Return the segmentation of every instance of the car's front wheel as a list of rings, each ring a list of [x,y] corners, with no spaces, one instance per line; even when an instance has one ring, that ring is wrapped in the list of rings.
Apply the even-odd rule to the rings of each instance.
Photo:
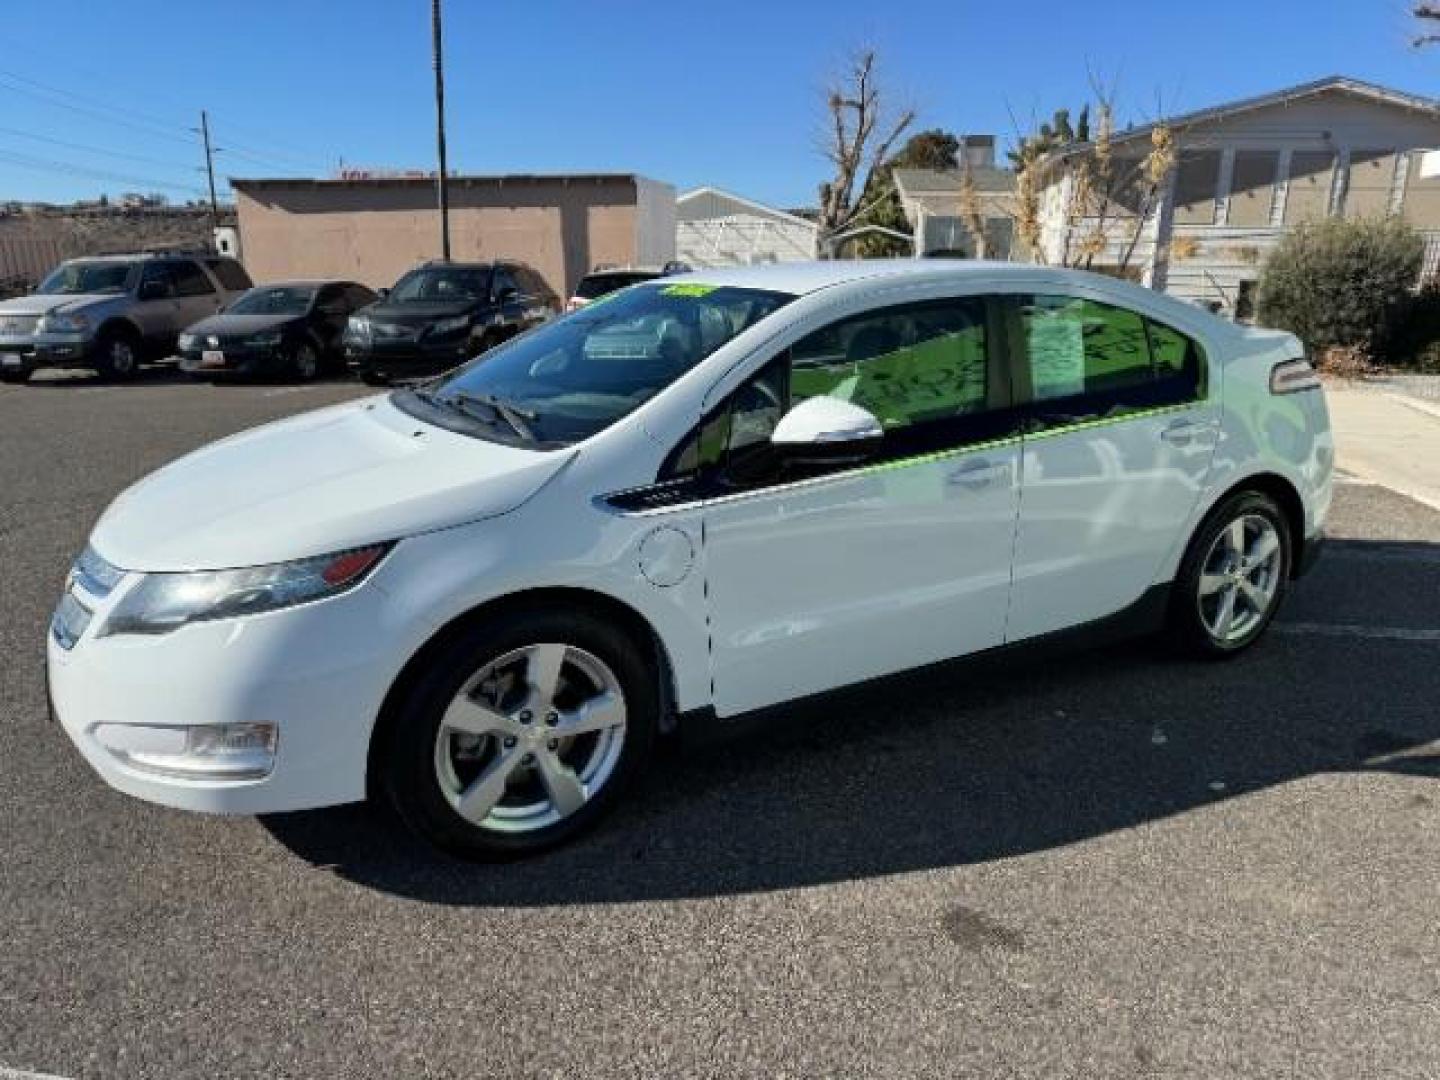
[[[119,330],[106,330],[96,345],[96,360],[98,371],[102,377],[114,381],[124,381],[133,378],[138,371],[140,360],[140,345],[134,334]]]
[[[626,634],[587,613],[554,609],[505,615],[463,633],[436,654],[399,709],[380,760],[384,788],[405,823],[436,846],[466,858],[492,859],[527,854],[567,840],[596,822],[616,801],[629,781],[641,770],[653,743],[660,705],[653,669],[643,647]]]
[[[295,344],[291,351],[290,360],[291,373],[297,380],[305,382],[313,381],[320,374],[321,364],[319,352],[312,341],[302,340]]]
[[[1228,499],[1207,517],[1197,530],[1181,564],[1172,599],[1170,622],[1173,638],[1189,652],[1217,659],[1236,655],[1259,639],[1279,608],[1290,573],[1291,539],[1287,519],[1273,499],[1257,491],[1242,491]]]

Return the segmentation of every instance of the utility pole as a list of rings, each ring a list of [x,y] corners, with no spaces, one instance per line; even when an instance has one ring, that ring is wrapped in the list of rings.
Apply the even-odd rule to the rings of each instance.
[[[444,113],[444,88],[442,50],[441,0],[431,0],[432,50],[435,81],[437,152],[438,158],[437,192],[440,221],[442,259],[448,262],[451,256],[449,218],[446,147]]]
[[[219,220],[213,162],[213,154],[208,125],[208,111],[201,109],[201,131],[205,153],[209,192],[212,231],[217,228]]]

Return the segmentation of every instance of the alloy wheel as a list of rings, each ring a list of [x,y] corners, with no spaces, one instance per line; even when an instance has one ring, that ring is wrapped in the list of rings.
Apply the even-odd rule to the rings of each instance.
[[[117,338],[110,343],[108,355],[110,369],[117,375],[127,375],[133,372],[136,365],[134,348],[129,342],[121,338]]]
[[[319,363],[313,346],[303,343],[296,348],[294,361],[296,373],[302,380],[311,380],[319,373]]]
[[[1252,513],[1237,517],[1217,534],[1203,563],[1198,583],[1197,600],[1201,620],[1212,640],[1223,646],[1241,642],[1265,622],[1278,597],[1283,567],[1280,533],[1267,517]]]
[[[618,678],[603,661],[578,647],[559,643],[541,643],[510,651],[484,666],[461,687],[441,718],[434,749],[434,772],[443,796],[458,814],[473,825],[495,832],[520,833],[542,829],[569,817],[595,796],[613,776],[625,742],[626,706]]]

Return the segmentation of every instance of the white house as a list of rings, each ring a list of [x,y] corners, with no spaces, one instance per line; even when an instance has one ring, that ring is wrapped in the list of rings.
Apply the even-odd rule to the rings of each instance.
[[[676,258],[694,267],[782,262],[808,260],[816,257],[817,224],[798,215],[762,204],[714,187],[701,187],[677,197]]]
[[[969,173],[985,235],[985,257],[995,259],[1010,259],[1013,243],[1013,226],[1015,175],[1009,170],[996,167],[994,135],[965,135],[961,140],[963,169],[939,170],[897,167],[891,172],[903,210],[913,229],[915,255],[974,257],[976,248],[966,223],[962,195],[966,169]]]
[[[1132,237],[1137,240],[1130,266],[1145,283],[1189,299],[1214,304],[1239,318],[1249,315],[1262,261],[1283,235],[1302,220],[1321,216],[1400,215],[1427,236],[1426,274],[1433,277],[1440,262],[1440,178],[1425,175],[1419,164],[1426,151],[1440,146],[1440,102],[1338,75],[1169,119],[1179,153],[1177,168],[1149,211],[1137,204],[1106,225],[1108,246],[1096,259],[1097,268],[1115,268]],[[1073,219],[1074,165],[1091,147],[1078,143],[1052,155],[1040,189],[1042,240],[1046,262],[1059,263],[1067,246],[1095,230],[1094,219]],[[1150,148],[1151,125],[1123,131],[1115,138],[1115,158],[1133,168]]]

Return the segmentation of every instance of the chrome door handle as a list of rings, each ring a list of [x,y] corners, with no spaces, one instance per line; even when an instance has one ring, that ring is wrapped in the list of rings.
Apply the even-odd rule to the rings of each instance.
[[[968,488],[972,490],[981,490],[1008,476],[1009,466],[1005,463],[996,463],[981,459],[967,464],[949,474],[947,478],[948,483]]]

